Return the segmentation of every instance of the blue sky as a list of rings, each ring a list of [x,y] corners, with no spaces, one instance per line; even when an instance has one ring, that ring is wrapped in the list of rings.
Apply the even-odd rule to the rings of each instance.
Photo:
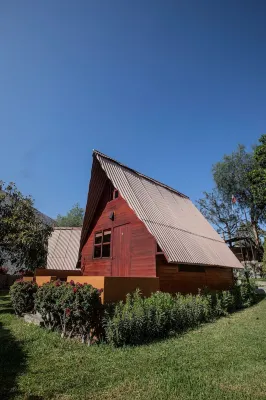
[[[212,188],[211,166],[225,154],[233,151],[238,143],[253,144],[266,129],[266,73],[266,3],[262,1],[198,1],[144,0],[54,1],[2,0],[0,8],[0,134],[1,141],[0,180],[15,181],[23,193],[33,195],[37,209],[52,217],[65,213],[76,201],[85,206],[90,174],[92,148],[96,149],[187,194],[194,200],[200,197],[202,192]]]

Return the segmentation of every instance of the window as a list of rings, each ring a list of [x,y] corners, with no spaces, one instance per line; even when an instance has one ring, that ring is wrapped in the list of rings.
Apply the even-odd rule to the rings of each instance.
[[[119,197],[119,193],[117,189],[115,189],[113,193],[113,199],[115,199]]]
[[[190,265],[179,265],[178,268],[179,272],[205,272],[205,268],[203,266],[199,266],[195,265],[196,266]]]
[[[111,253],[111,229],[107,230],[95,233],[94,245],[93,258],[97,259],[98,258],[109,258]]]

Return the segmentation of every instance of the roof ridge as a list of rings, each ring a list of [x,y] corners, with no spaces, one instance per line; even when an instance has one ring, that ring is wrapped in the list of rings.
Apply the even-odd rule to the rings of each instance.
[[[98,155],[111,161],[128,170],[133,172],[133,173],[138,175],[145,179],[146,179],[167,189],[177,194],[181,197],[189,199],[190,198],[186,195],[167,185],[159,181],[141,173],[138,171],[130,167],[129,167],[114,159],[97,150],[93,149],[93,154]]]

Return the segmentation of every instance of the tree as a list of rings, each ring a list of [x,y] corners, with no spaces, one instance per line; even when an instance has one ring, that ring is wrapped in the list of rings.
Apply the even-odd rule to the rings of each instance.
[[[261,219],[265,224],[266,220],[266,135],[264,134],[259,138],[260,145],[257,146],[254,151],[254,159],[255,163],[252,170],[249,175],[249,178],[251,182],[251,191],[255,202],[257,206],[261,212]]]
[[[79,203],[76,203],[72,208],[67,214],[66,216],[63,216],[59,214],[56,219],[56,225],[60,227],[81,227],[83,223],[84,211],[84,209],[79,206]]]
[[[28,269],[33,270],[38,267],[44,267],[46,264],[48,238],[53,230],[52,226],[45,223],[40,217],[33,206],[33,201],[31,197],[24,196],[18,190],[15,184],[11,183],[6,185],[0,180],[0,266],[6,263],[10,262],[18,269]]]
[[[237,206],[235,210],[232,207],[231,198],[229,201],[222,196],[216,188],[214,191],[210,193],[204,192],[204,198],[198,200],[197,204],[201,212],[206,218],[208,221],[214,225],[218,233],[222,235],[225,240],[234,237],[239,225],[240,218]]]
[[[242,213],[246,222],[250,221],[254,234],[256,246],[260,247],[259,229],[258,224],[263,218],[263,212],[260,206],[255,201],[251,185],[250,173],[254,170],[255,160],[252,152],[247,152],[244,145],[239,145],[236,151],[229,155],[225,155],[221,161],[213,165],[212,171],[214,180],[218,191],[227,201],[231,201],[232,195],[237,199],[238,206]]]
[[[265,278],[266,274],[266,240],[264,240],[264,244],[263,248],[264,246],[263,260],[262,269],[262,273]]]

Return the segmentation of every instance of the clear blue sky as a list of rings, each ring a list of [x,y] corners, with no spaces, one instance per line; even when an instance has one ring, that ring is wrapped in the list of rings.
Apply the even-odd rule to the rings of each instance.
[[[76,201],[85,206],[90,173],[92,148],[97,149],[142,172],[164,182],[188,195],[194,200],[200,197],[202,192],[212,188],[211,165],[235,149],[238,143],[252,145],[266,129],[266,4],[264,0],[248,1],[207,1],[105,0],[39,1],[1,0],[0,11],[0,134],[1,139],[0,180],[15,181],[23,193],[32,194],[39,210],[52,217],[66,212]]]

